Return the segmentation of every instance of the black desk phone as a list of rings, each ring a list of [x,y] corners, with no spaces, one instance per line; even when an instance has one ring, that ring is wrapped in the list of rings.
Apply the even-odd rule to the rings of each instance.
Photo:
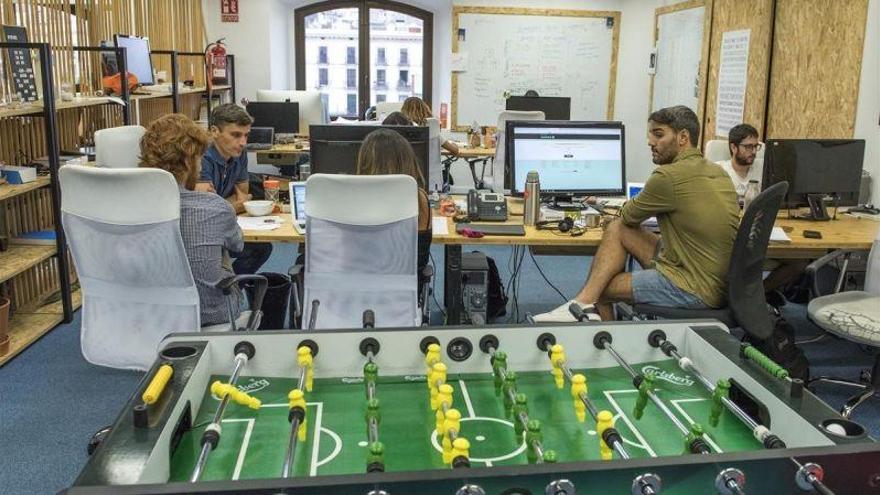
[[[468,218],[473,221],[506,221],[508,218],[508,212],[506,200],[503,194],[473,190],[469,190],[467,197],[467,208]]]

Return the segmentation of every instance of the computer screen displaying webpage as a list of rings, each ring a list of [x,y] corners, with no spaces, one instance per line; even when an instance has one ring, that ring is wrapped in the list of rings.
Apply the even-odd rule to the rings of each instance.
[[[513,128],[513,169],[514,173],[513,192],[524,191],[526,176],[530,170],[538,171],[541,191],[620,191],[624,190],[622,135],[622,128],[573,127],[537,127],[520,126]]]

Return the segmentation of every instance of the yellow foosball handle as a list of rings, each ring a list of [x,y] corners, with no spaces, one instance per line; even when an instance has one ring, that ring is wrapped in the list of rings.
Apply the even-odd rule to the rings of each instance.
[[[227,383],[223,383],[219,381],[216,381],[212,383],[210,390],[213,394],[222,399],[228,395],[229,399],[239,404],[255,410],[261,408],[261,402],[259,399],[252,397],[246,393],[241,391],[236,387]]]
[[[163,364],[159,368],[142,395],[143,402],[148,405],[154,404],[159,398],[173,375],[173,369],[171,365]]]

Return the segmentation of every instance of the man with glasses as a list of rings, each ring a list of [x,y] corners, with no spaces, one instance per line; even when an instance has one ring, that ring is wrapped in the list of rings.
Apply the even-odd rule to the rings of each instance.
[[[731,128],[728,139],[731,159],[718,163],[730,177],[733,182],[738,198],[741,205],[750,180],[756,180],[760,187],[762,179],[763,166],[754,164],[757,152],[761,150],[762,144],[758,142],[758,132],[753,126],[744,123]]]
[[[750,180],[756,180],[761,190],[763,168],[762,161],[755,165],[755,159],[762,146],[758,139],[758,132],[754,127],[748,124],[740,124],[730,129],[728,137],[731,159],[717,163],[727,172],[732,181],[741,205]],[[765,270],[771,272],[764,280],[764,286],[767,302],[776,307],[784,305],[786,300],[780,290],[795,283],[803,273],[807,264],[807,260],[786,260],[766,259],[764,265]]]

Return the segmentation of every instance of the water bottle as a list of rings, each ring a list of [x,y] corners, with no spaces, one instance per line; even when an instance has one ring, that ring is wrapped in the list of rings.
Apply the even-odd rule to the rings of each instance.
[[[439,205],[440,201],[440,197],[439,186],[435,185],[435,189],[434,190],[429,197],[429,207],[432,209],[436,209]]]
[[[749,181],[743,200],[743,212],[747,211],[752,201],[758,196],[759,192],[759,188],[758,181],[753,179]]]
[[[524,192],[524,225],[534,226],[538,222],[540,213],[540,188],[538,172],[533,170],[528,172]]]
[[[299,180],[302,181],[306,181],[310,174],[310,164],[308,163],[304,163],[299,166]]]

